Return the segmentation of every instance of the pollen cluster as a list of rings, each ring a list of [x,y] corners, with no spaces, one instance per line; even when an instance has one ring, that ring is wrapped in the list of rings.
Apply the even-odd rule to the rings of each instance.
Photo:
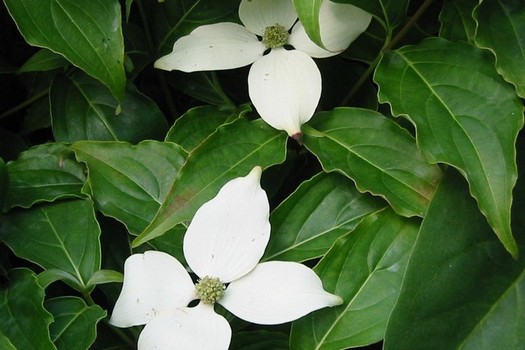
[[[285,27],[276,23],[275,25],[267,27],[264,31],[262,39],[262,43],[268,48],[273,48],[280,47],[286,44],[287,40],[288,40],[289,34]]]
[[[224,294],[226,288],[224,284],[218,278],[206,276],[199,280],[195,286],[196,289],[196,293],[200,300],[207,304],[213,304],[221,298]]]

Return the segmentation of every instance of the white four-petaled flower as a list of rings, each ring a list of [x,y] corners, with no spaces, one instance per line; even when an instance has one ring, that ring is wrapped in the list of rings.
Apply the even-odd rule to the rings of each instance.
[[[313,116],[321,95],[321,76],[319,70],[311,57],[319,58],[333,56],[345,50],[354,39],[366,30],[371,20],[371,14],[351,5],[334,3],[328,0],[323,0],[320,10],[319,21],[321,38],[327,50],[319,47],[307,36],[303,26],[297,19],[297,14],[291,0],[242,0],[239,9],[239,17],[244,26],[234,23],[221,23],[201,26],[175,42],[172,52],[156,61],[154,67],[166,70],[179,70],[187,72],[238,68],[253,63],[248,76],[249,94],[252,102],[262,119],[274,128],[285,131],[292,137],[300,135],[301,125],[305,123]],[[285,45],[292,47],[296,50],[286,50]],[[264,55],[269,48],[269,53]]]
[[[311,269],[299,263],[276,261],[259,263],[270,237],[269,206],[266,194],[260,187],[261,167],[255,167],[247,176],[234,179],[224,185],[214,199],[204,204],[196,213],[186,232],[183,243],[184,255],[190,268],[202,281],[195,285],[184,267],[177,259],[163,252],[151,251],[130,256],[125,262],[123,287],[113,311],[110,323],[121,328],[146,324],[137,342],[139,349],[228,349],[231,337],[231,329],[226,319],[215,313],[213,303],[217,302],[241,319],[257,324],[278,324],[292,321],[320,308],[342,304],[342,298],[324,291],[320,278]],[[188,307],[189,302],[200,299],[196,307]]]

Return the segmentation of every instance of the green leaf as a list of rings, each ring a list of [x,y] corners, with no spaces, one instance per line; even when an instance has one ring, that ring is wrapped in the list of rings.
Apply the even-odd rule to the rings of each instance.
[[[36,263],[45,269],[56,269],[61,270],[75,277],[77,283],[71,286],[76,289],[82,291],[86,291],[91,276],[100,269],[100,245],[99,241],[100,229],[96,220],[92,202],[88,200],[72,200],[37,206],[30,209],[10,212],[8,216],[4,216],[0,228],[0,238],[20,257]]]
[[[1,157],[0,159],[0,207],[4,207],[5,198],[7,190],[9,180],[7,168],[5,163],[3,159]]]
[[[8,163],[9,182],[4,209],[6,211],[15,206],[27,208],[37,203],[45,201],[50,202],[60,198],[75,197],[81,197],[81,190],[86,178],[83,165],[76,162],[69,146],[62,143],[49,143],[36,146],[21,154],[17,160]]]
[[[183,251],[183,243],[184,235],[186,231],[186,226],[183,224],[178,224],[160,236],[158,236],[148,241],[148,244],[153,247],[157,250],[165,252],[176,258],[180,262],[184,265],[187,265]]]
[[[351,231],[369,214],[384,208],[386,204],[377,198],[359,193],[352,182],[343,176],[335,173],[328,174],[320,173],[308,181],[303,182],[295,192],[278,206],[271,214],[270,219],[272,230],[271,237],[262,260],[279,260],[304,261],[323,256],[337,239]]]
[[[355,231],[339,239],[314,269],[321,278],[325,289],[344,298],[344,304],[338,307],[321,309],[293,323],[290,341],[292,350],[301,350],[314,349],[318,350],[339,349],[368,345],[379,341],[383,338],[389,316],[398,296],[410,253],[416,239],[419,226],[417,221],[403,218],[397,215],[390,209],[370,215],[359,224]]]
[[[479,206],[505,247],[513,256],[517,256],[518,250],[510,226],[510,208],[512,200],[512,192],[517,176],[515,160],[515,142],[518,132],[523,125],[523,106],[512,86],[506,83],[496,72],[492,61],[486,52],[462,43],[453,43],[437,38],[430,38],[415,46],[409,46],[385,54],[376,70],[375,80],[380,86],[379,97],[381,102],[389,102],[394,114],[406,116],[416,126],[418,144],[428,161],[447,163],[459,169],[469,182],[472,195],[477,199]]]
[[[523,256],[517,262],[507,254],[491,231],[472,198],[463,179],[451,169],[439,188],[424,220],[410,259],[399,298],[390,319],[385,339],[385,350],[404,349],[423,346],[427,349],[458,349],[471,350],[514,349],[522,348],[525,341],[525,301],[523,297],[525,286],[525,260]]]
[[[95,272],[92,276],[90,280],[88,281],[88,285],[93,286],[101,284],[112,283],[122,283],[123,281],[123,274],[117,271],[103,269],[105,270],[100,270]]]
[[[125,224],[130,233],[137,234],[144,230],[154,217],[165,198],[174,180],[185,161],[186,154],[181,147],[173,143],[149,140],[133,145],[123,142],[108,142],[80,141],[73,144],[72,148],[76,154],[78,160],[85,163],[88,169],[88,179],[85,191],[91,195],[98,209],[107,216],[113,217]]]
[[[41,49],[28,59],[24,64],[18,71],[18,73],[34,72],[41,71],[47,71],[59,68],[62,68],[68,65],[68,61],[62,56],[47,49]]]
[[[9,272],[9,280],[7,288],[0,289],[0,334],[4,334],[4,342],[9,341],[15,349],[34,350],[49,350],[56,349],[50,338],[48,327],[53,320],[52,316],[43,308],[44,294],[44,290],[37,282],[36,277],[33,272],[28,269],[14,269]],[[1,338],[0,345],[3,345]],[[10,349],[2,347],[2,349]]]
[[[498,0],[494,1],[484,1],[476,8],[475,15],[478,24],[475,41],[477,45],[491,50],[496,57],[496,67],[499,73],[508,81],[515,85],[517,93],[523,98],[525,98],[525,2],[518,0]]]
[[[192,151],[220,126],[233,121],[244,114],[249,110],[248,106],[243,107],[239,110],[228,110],[220,109],[215,106],[199,106],[189,110],[180,117],[169,131],[165,140],[176,143],[182,146],[188,153]]]
[[[298,15],[299,19],[305,30],[310,39],[315,43],[321,47],[325,45],[323,45],[320,32],[319,15],[320,10],[322,1],[329,1],[327,0],[293,0],[293,3]]]
[[[400,24],[405,20],[409,2],[408,0],[335,0],[333,2],[350,4],[358,7],[370,13],[389,31]]]
[[[45,306],[48,311],[54,316],[54,321],[50,326],[51,339],[59,350],[80,349],[89,349],[96,337],[96,327],[98,322],[106,316],[106,312],[98,305],[87,306],[85,302],[81,299],[76,297],[58,297],[46,301]]]
[[[175,180],[166,198],[153,221],[132,243],[135,247],[155,237],[159,236],[177,224],[190,219],[198,208],[213,197],[226,182],[236,177],[247,175],[255,165],[265,168],[283,162],[285,157],[287,135],[270,127],[261,120],[251,122],[243,118],[220,128],[194,151],[190,155]]]
[[[134,143],[147,139],[162,139],[168,128],[165,118],[154,102],[130,85],[120,102],[114,98],[106,87],[95,80],[83,74],[76,74],[71,77],[59,76],[53,82],[50,93],[50,100],[52,117],[53,135],[57,141],[73,142],[79,140],[108,140],[126,141]]]
[[[177,1],[164,1],[161,3],[154,1],[145,2],[144,5],[148,10],[153,36],[157,43],[158,52],[162,55],[171,52],[175,41],[182,36],[188,34],[194,29],[199,26],[213,23],[226,22],[232,22],[237,16],[239,0],[225,0],[221,1],[211,0],[179,0]]]
[[[16,348],[6,336],[2,334],[1,330],[0,332],[0,348],[4,350],[17,350]]]
[[[439,17],[441,24],[439,36],[452,41],[465,41],[470,43],[474,42],[476,27],[476,23],[473,17],[473,13],[475,6],[479,4],[480,0],[445,0]]]
[[[230,347],[233,350],[237,349],[240,350],[288,350],[288,336],[283,333],[275,331],[259,330],[254,331],[243,331],[234,333]]]
[[[355,181],[358,189],[363,192],[367,191],[384,197],[399,214],[407,216],[423,216],[430,201],[441,176],[441,172],[439,168],[426,162],[417,147],[414,138],[397,124],[374,111],[354,108],[337,108],[332,111],[318,113],[303,129],[305,146],[318,157],[326,171],[339,171]]]
[[[28,43],[35,46],[46,48],[67,58],[71,63],[106,85],[117,99],[121,99],[124,94],[125,83],[124,60],[124,48],[121,25],[121,10],[118,0],[95,0],[79,3],[66,0],[4,0],[6,5],[18,28]]]

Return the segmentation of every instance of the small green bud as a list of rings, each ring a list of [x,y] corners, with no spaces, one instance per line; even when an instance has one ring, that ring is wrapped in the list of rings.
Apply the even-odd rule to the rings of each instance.
[[[286,44],[287,40],[288,40],[289,34],[285,27],[276,23],[274,26],[270,26],[265,29],[263,34],[262,43],[268,48],[273,48],[280,47]]]
[[[221,298],[224,294],[226,288],[224,284],[218,278],[206,276],[199,280],[195,286],[197,295],[204,303],[209,304],[213,304]]]

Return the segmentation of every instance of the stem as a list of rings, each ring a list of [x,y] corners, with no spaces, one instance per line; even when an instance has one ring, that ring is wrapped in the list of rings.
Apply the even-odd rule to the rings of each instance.
[[[157,70],[154,70],[157,72],[155,74],[165,98],[170,115],[169,120],[173,121],[179,117],[179,114],[176,107],[171,95],[170,90],[165,78],[164,74]],[[143,23],[144,30],[149,49],[152,56],[155,57],[156,51],[155,46],[153,42],[151,33],[149,28],[142,1],[138,0],[134,2],[137,4],[141,19]]]
[[[8,110],[1,114],[0,115],[0,120],[9,116],[24,108],[28,106],[47,95],[49,92],[49,88],[48,88],[36,94],[24,101],[18,105]]]
[[[368,80],[370,76],[374,71],[378,63],[384,52],[391,50],[406,34],[410,29],[417,21],[430,5],[434,0],[425,0],[425,1],[394,37],[392,40],[388,40],[388,35],[385,44],[375,59],[349,92],[342,101],[340,105],[346,105],[354,96],[364,83]]]

